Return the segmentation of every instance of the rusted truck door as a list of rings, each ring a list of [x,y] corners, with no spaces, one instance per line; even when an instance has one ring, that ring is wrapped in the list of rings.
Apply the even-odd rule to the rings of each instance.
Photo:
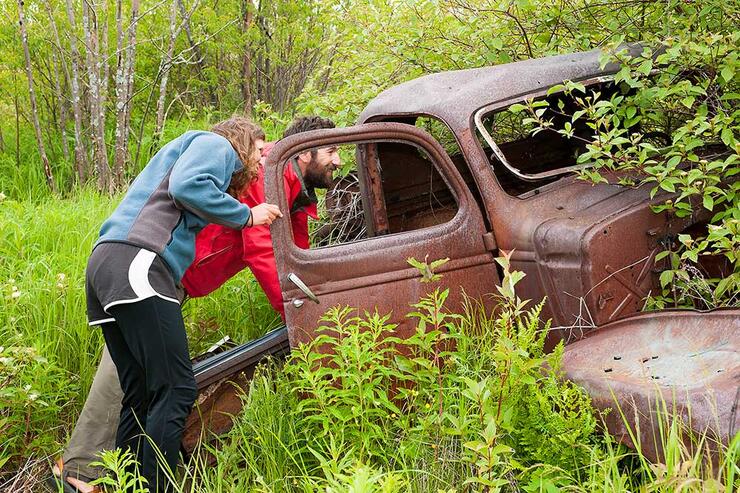
[[[282,177],[286,166],[295,166],[294,157],[309,150],[335,146],[357,145],[358,168],[355,179],[361,199],[363,228],[361,237],[338,244],[300,249],[294,242],[290,221],[276,220],[271,229],[291,346],[311,340],[322,316],[331,306],[344,305],[363,311],[392,314],[391,320],[399,324],[398,335],[404,338],[411,328],[405,321],[411,305],[435,286],[420,283],[420,273],[406,262],[411,257],[420,260],[451,259],[436,271],[443,276],[442,285],[450,288],[449,309],[458,308],[464,294],[473,298],[485,298],[499,281],[493,257],[493,241],[486,231],[481,211],[461,176],[442,147],[425,131],[409,125],[394,123],[371,123],[348,128],[317,131],[292,136],[278,143],[266,162],[265,185],[267,201],[280,205],[281,210],[288,209]]]

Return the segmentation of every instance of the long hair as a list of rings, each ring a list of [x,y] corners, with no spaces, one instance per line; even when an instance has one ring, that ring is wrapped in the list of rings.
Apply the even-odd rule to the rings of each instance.
[[[258,172],[259,160],[254,160],[255,142],[260,139],[264,141],[265,135],[263,130],[246,117],[240,116],[235,116],[214,125],[211,131],[225,137],[235,150],[243,165],[241,170],[233,174],[227,192],[231,196],[238,197],[246,186],[256,179]]]

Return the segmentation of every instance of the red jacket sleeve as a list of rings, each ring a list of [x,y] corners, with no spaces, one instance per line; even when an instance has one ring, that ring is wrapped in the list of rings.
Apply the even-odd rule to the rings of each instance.
[[[249,267],[274,309],[284,318],[284,305],[278,277],[276,263],[269,226],[264,225],[243,229],[239,231],[216,225],[209,225],[200,232],[196,238],[196,258],[183,277],[182,283],[189,295],[193,297],[203,296],[215,290],[244,268]],[[296,245],[301,248],[309,248],[308,217],[316,217],[316,204],[311,204],[284,216],[290,218]],[[251,207],[265,202],[264,187],[264,170],[260,168],[256,180],[241,194],[240,201]],[[301,193],[301,183],[292,167],[286,166],[284,177],[284,184],[287,195],[289,208],[292,208],[297,196]]]

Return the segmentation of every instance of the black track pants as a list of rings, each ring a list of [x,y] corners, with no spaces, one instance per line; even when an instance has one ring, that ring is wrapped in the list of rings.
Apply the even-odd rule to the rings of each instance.
[[[188,352],[187,339],[180,306],[175,303],[156,297],[151,297],[137,302],[113,306],[108,309],[115,321],[101,325],[108,350],[118,370],[118,375],[124,395],[116,441],[116,446],[134,451],[141,466],[141,473],[147,479],[150,492],[169,492],[168,482],[162,469],[157,463],[160,453],[171,471],[175,473],[185,421],[197,396],[197,389]],[[146,434],[147,438],[142,436],[142,429]]]

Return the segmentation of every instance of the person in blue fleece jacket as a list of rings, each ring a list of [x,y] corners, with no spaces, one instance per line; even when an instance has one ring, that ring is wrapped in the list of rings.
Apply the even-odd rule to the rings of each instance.
[[[117,447],[130,449],[135,453],[151,492],[170,491],[167,470],[175,472],[185,421],[197,396],[197,389],[188,352],[188,344],[180,306],[182,298],[181,277],[194,258],[195,235],[207,224],[214,223],[237,229],[270,223],[282,215],[276,206],[263,203],[250,209],[235,198],[257,174],[261,150],[254,135],[260,130],[244,117],[235,117],[215,125],[211,132],[189,131],[165,145],[151,160],[134,181],[118,207],[104,223],[87,265],[86,276],[87,313],[90,326],[101,326],[107,348],[116,366],[124,395],[116,440]],[[158,464],[158,454],[164,459]]]

